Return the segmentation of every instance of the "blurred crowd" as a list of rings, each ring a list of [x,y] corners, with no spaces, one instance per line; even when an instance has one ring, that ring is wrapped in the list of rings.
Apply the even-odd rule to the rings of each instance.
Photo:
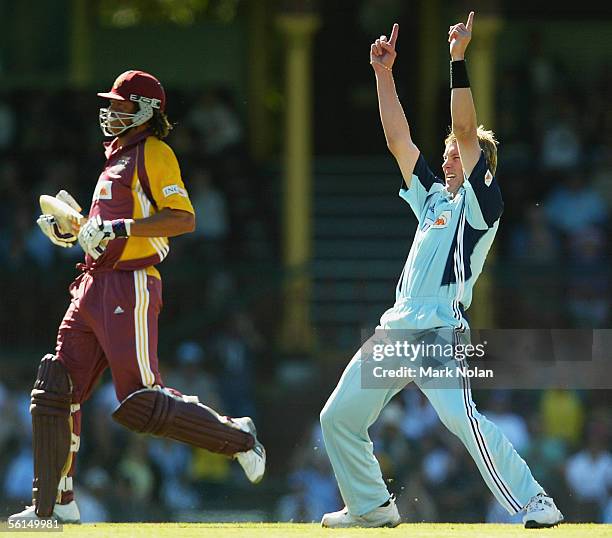
[[[604,328],[610,325],[612,296],[611,242],[612,224],[612,110],[606,105],[607,88],[612,80],[612,62],[602,66],[592,78],[577,75],[567,64],[544,52],[541,35],[534,30],[529,39],[529,57],[520,67],[505,68],[501,73],[496,102],[498,125],[496,129],[500,142],[498,172],[505,200],[505,210],[496,244],[501,254],[500,275],[508,267],[507,276],[500,279],[498,289],[507,289],[502,298],[508,308],[503,309],[502,327],[512,323],[523,326]],[[516,274],[520,275],[521,289],[516,289]]]

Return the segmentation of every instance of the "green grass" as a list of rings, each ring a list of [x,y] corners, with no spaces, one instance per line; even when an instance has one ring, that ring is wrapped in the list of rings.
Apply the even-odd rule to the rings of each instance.
[[[526,530],[520,525],[464,524],[403,524],[394,529],[323,529],[316,524],[221,523],[217,524],[207,523],[126,523],[124,524],[100,524],[66,525],[63,532],[57,537],[70,536],[80,537],[159,538],[173,537],[188,538],[202,537],[279,538],[307,537],[320,538],[348,538],[364,536],[393,536],[411,538],[471,538],[475,537],[490,538],[522,537],[579,538],[612,537],[612,525],[580,524],[566,524],[552,529]],[[20,533],[20,536],[41,536],[41,533]]]

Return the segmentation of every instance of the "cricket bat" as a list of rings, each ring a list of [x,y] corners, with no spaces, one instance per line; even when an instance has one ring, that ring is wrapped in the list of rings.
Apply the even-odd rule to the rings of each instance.
[[[47,195],[41,195],[39,199],[40,208],[44,214],[50,214],[54,216],[57,221],[59,227],[65,232],[70,232],[77,235],[81,225],[87,221],[86,217],[82,216],[79,212],[66,203],[53,196]]]

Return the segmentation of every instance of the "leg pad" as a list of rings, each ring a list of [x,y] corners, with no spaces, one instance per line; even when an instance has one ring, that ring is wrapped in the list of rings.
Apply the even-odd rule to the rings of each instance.
[[[169,438],[217,453],[232,456],[238,452],[250,450],[254,445],[254,438],[251,434],[238,429],[222,419],[213,411],[202,404],[193,402],[164,390],[142,389],[128,396],[113,413],[113,419],[129,429],[141,433],[147,433],[157,436]]]
[[[31,397],[30,412],[32,416],[33,432],[34,466],[33,497],[36,514],[40,517],[48,517],[52,515],[57,495],[59,481],[70,454],[71,433],[69,420],[72,392],[70,377],[65,367],[54,355],[48,354],[41,361]]]

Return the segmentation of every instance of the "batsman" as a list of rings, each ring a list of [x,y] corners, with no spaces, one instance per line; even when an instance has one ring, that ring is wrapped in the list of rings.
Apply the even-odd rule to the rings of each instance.
[[[266,455],[251,419],[225,417],[199,402],[198,398],[165,386],[159,372],[157,350],[159,313],[162,306],[162,282],[156,266],[169,254],[169,238],[192,232],[195,225],[194,211],[184,184],[174,151],[163,141],[172,127],[165,113],[167,95],[159,81],[147,72],[131,70],[119,75],[109,92],[97,94],[110,102],[109,107],[100,109],[99,122],[104,135],[113,139],[105,144],[106,163],[96,185],[86,223],[68,230],[62,227],[55,215],[41,215],[36,222],[54,244],[70,248],[78,241],[85,253],[84,263],[78,265],[81,272],[69,288],[71,301],[58,330],[55,352],[42,358],[31,395],[34,470],[33,505],[8,519],[54,518],[67,523],[80,522],[80,516],[73,492],[73,479],[81,429],[81,404],[89,398],[101,374],[110,368],[119,404],[112,416],[115,421],[133,431],[169,438],[237,459],[251,483],[259,483],[265,471]],[[79,212],[81,207],[63,190],[58,197]]]

